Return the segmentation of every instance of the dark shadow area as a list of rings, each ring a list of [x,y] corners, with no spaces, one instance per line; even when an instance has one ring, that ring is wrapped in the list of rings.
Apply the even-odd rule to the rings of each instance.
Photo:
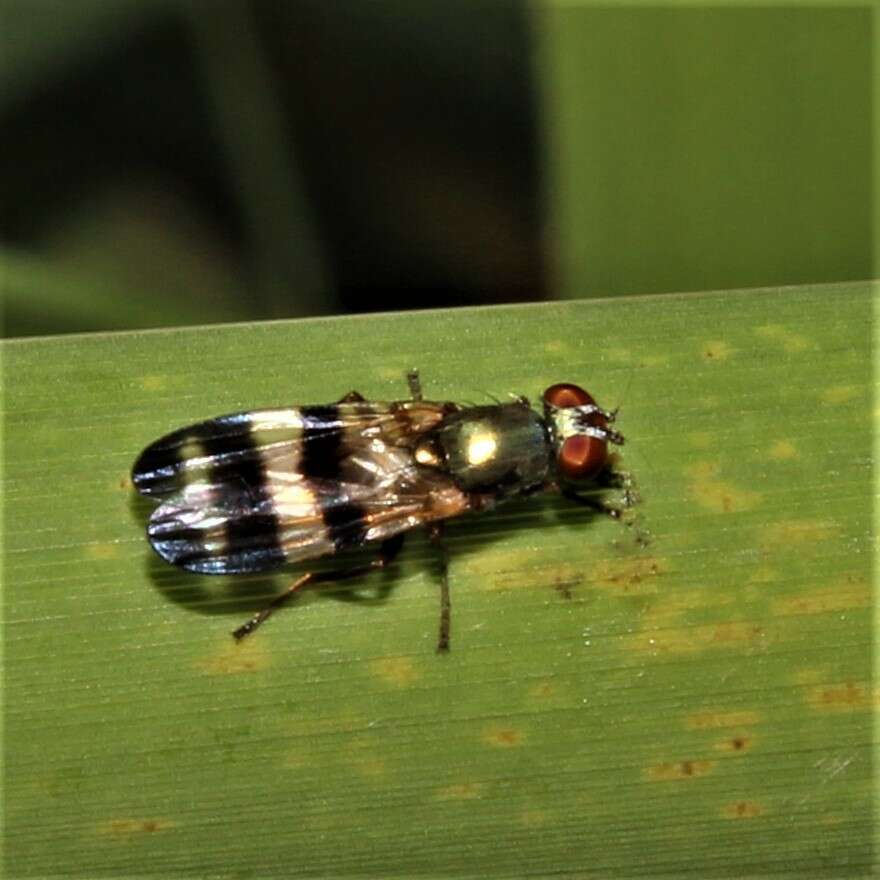
[[[359,549],[287,566],[267,574],[243,575],[199,575],[180,570],[166,563],[153,552],[145,537],[143,548],[146,575],[156,589],[170,601],[196,614],[247,617],[264,607],[306,571],[344,571],[362,566],[376,558],[376,550]],[[495,511],[468,515],[447,522],[446,543],[448,548],[450,586],[455,591],[455,563],[471,555],[482,552],[494,542],[516,532],[536,530],[561,520],[570,529],[588,528],[592,520],[604,516],[596,511],[575,505],[561,496],[546,494],[509,502]],[[397,587],[403,568],[438,572],[439,554],[427,539],[425,528],[419,528],[407,533],[403,548],[395,561],[386,568],[348,582],[328,583],[305,589],[291,600],[282,613],[290,613],[304,603],[329,600],[375,606],[383,605]],[[145,527],[154,504],[133,493],[132,511]]]

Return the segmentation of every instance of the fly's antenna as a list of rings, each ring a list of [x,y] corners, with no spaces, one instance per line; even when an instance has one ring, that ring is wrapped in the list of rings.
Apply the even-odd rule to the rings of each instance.
[[[614,421],[628,396],[633,382],[636,364],[632,364],[630,368],[629,375],[623,394],[618,399],[617,405],[610,411],[610,421]]]

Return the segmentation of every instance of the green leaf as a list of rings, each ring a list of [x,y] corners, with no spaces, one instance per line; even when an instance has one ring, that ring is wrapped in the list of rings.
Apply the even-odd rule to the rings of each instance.
[[[25,340],[2,344],[5,409],[4,501],[5,851],[8,877],[231,876],[641,876],[858,876],[872,867],[872,428],[871,321],[878,288],[863,283]],[[644,498],[630,527],[547,496],[451,524],[452,653],[436,655],[438,592],[432,548],[415,534],[394,571],[357,583],[353,595],[327,591],[304,595],[239,646],[228,633],[289,578],[198,578],[166,566],[152,556],[142,534],[150,506],[134,495],[127,475],[138,450],[165,431],[224,411],[335,399],[354,387],[373,399],[405,396],[403,373],[416,364],[431,398],[481,401],[515,391],[535,397],[556,380],[583,383],[605,407],[620,406],[618,425],[627,437],[622,463],[633,475]]]

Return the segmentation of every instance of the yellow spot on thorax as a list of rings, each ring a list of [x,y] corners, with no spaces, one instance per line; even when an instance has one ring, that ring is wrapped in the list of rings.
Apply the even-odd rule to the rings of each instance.
[[[497,438],[494,432],[488,431],[481,431],[471,435],[468,439],[466,453],[467,460],[470,465],[475,466],[482,464],[491,459],[494,455],[497,449]]]

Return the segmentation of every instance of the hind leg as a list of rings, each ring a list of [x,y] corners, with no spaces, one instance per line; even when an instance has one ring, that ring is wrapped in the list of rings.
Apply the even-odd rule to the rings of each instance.
[[[350,578],[361,577],[389,565],[399,553],[404,541],[405,533],[401,533],[385,541],[380,545],[378,558],[367,564],[346,569],[322,572],[307,572],[291,584],[289,588],[278,596],[268,605],[232,633],[236,641],[240,641],[255,630],[278,609],[282,606],[304,587],[322,583],[334,583]]]
[[[365,402],[366,398],[358,392],[353,389],[337,401],[337,403]]]
[[[442,521],[431,525],[429,529],[429,537],[432,543],[438,551],[440,582],[440,618],[437,651],[442,653],[448,651],[450,647],[451,623],[451,603],[448,579],[448,552],[444,540],[444,529]]]

